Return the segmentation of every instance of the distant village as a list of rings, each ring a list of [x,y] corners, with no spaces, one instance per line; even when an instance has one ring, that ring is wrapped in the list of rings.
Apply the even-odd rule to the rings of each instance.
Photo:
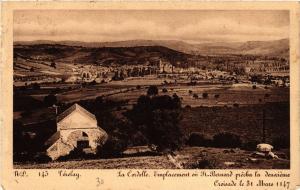
[[[289,61],[282,58],[264,59],[257,59],[247,58],[243,60],[239,60],[235,58],[228,57],[224,59],[216,58],[204,58],[192,60],[188,60],[187,62],[178,62],[172,63],[168,60],[159,58],[155,61],[151,60],[151,62],[147,61],[144,63],[132,65],[116,65],[112,64],[112,66],[91,64],[69,64],[70,68],[66,69],[62,75],[51,75],[51,72],[45,72],[41,75],[27,76],[14,75],[14,81],[20,84],[16,86],[28,85],[32,83],[54,83],[58,82],[67,83],[108,83],[112,81],[120,81],[129,79],[135,77],[155,76],[169,78],[176,80],[188,80],[192,82],[199,80],[208,80],[231,81],[237,83],[241,82],[245,83],[252,82],[264,83],[266,80],[268,84],[273,84],[277,86],[289,86]],[[253,75],[257,80],[253,81]]]

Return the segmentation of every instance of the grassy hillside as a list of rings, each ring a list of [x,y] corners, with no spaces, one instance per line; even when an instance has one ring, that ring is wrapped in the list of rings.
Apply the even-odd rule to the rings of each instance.
[[[180,125],[185,135],[187,135],[193,132],[201,133],[210,138],[211,138],[218,133],[227,132],[233,133],[238,135],[244,143],[254,141],[262,142],[263,131],[263,110],[265,110],[265,117],[264,122],[266,133],[266,142],[271,144],[280,139],[288,141],[290,132],[289,123],[289,107],[288,103],[268,103],[265,105],[255,105],[244,107],[200,107],[185,109],[183,113],[183,118]]]
[[[130,65],[145,64],[148,60],[149,64],[156,63],[160,58],[168,60],[172,62],[181,61],[185,61],[191,55],[180,52],[161,46],[147,46],[125,47],[105,47],[97,48],[91,47],[71,46],[56,44],[39,44],[35,45],[14,45],[14,70],[29,71],[31,68],[36,69],[51,69],[51,63],[55,61],[57,68],[62,64],[94,64],[107,66],[116,65]]]

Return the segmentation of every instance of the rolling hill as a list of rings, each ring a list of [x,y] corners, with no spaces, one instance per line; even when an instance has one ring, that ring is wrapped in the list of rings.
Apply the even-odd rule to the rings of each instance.
[[[186,42],[174,40],[134,40],[111,42],[90,42],[68,41],[62,41],[58,42],[50,41],[19,42],[15,42],[15,45],[25,45],[48,44],[59,44],[69,46],[79,46],[89,48],[114,47],[126,47],[149,46],[161,46],[181,52],[189,54],[212,55],[236,54],[251,55],[259,55],[268,56],[283,57],[287,58],[289,55],[289,39],[280,39],[282,40],[266,41],[259,41],[237,42],[219,42],[211,43],[191,44]]]
[[[161,46],[145,46],[123,47],[87,47],[56,44],[36,44],[32,45],[14,45],[14,74],[20,76],[37,75],[47,73],[49,74],[60,75],[64,74],[67,70],[71,70],[75,63],[76,64],[111,66],[132,65],[149,64],[147,65],[157,64],[159,59],[169,60],[171,62],[176,62],[178,61],[184,63],[191,55]]]
[[[17,59],[19,58],[34,62],[43,61],[67,62],[70,63],[80,63],[85,64],[85,63],[106,65],[113,64],[118,64],[122,65],[126,64],[131,65],[143,63],[147,60],[162,58],[171,61],[182,61],[187,59],[191,55],[161,46],[145,46],[123,47],[102,47],[98,48],[90,47],[74,46],[70,46],[58,44],[40,44],[36,45],[14,45],[14,58]]]

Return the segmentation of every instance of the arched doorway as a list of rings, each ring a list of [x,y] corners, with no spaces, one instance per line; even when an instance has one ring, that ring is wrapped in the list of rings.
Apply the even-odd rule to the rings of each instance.
[[[70,132],[67,138],[67,142],[70,144],[71,144],[79,150],[84,150],[82,149],[90,148],[89,137],[88,133],[84,131],[80,130],[77,130]]]
[[[87,133],[83,132],[82,133],[82,134],[80,138],[79,137],[76,143],[77,144],[76,147],[80,150],[82,150],[86,148],[90,148],[89,142],[89,138]]]

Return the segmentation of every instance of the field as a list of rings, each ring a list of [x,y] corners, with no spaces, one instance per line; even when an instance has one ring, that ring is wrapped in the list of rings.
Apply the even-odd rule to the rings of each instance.
[[[286,157],[279,160],[275,160],[263,158],[252,158],[251,155],[253,152],[236,149],[209,148],[199,147],[186,147],[179,151],[175,152],[177,161],[183,165],[183,168],[191,168],[188,166],[198,160],[198,161],[206,159],[206,155],[209,155],[209,159],[214,160],[217,158],[215,165],[218,169],[234,169],[232,168],[241,169],[243,168],[252,169],[258,168],[263,169],[270,169],[274,168],[279,169],[289,169],[289,161],[286,156],[286,151],[274,152],[282,157]],[[47,163],[14,163],[14,168],[31,169],[33,168],[38,169],[44,169],[48,168],[55,169],[61,168],[68,169],[124,169],[128,168],[135,169],[176,169],[175,165],[167,156],[164,155],[160,156],[151,156],[129,157],[124,158],[102,159],[80,160],[58,161]]]
[[[183,107],[184,106],[188,105],[192,107],[207,106],[225,106],[223,105],[232,106],[237,103],[242,106],[245,105],[245,106],[255,104],[263,104],[267,102],[277,102],[288,101],[289,97],[289,91],[286,87],[285,89],[273,87],[265,89],[263,85],[259,86],[254,90],[250,84],[242,86],[231,85],[213,84],[206,84],[194,86],[189,85],[185,84],[180,84],[178,85],[163,85],[159,86],[159,95],[172,95],[176,93],[181,98]],[[146,90],[142,90],[138,91],[135,90],[124,93],[113,94],[108,97],[119,100],[125,98],[130,102],[134,103],[141,94],[146,94]],[[203,93],[207,93],[209,97],[205,98],[202,97]],[[167,90],[167,92],[162,92],[163,88]],[[198,97],[194,98],[195,93]],[[218,97],[214,96],[218,94]]]
[[[172,95],[176,93],[181,98],[183,107],[184,106],[188,105],[192,107],[207,106],[225,106],[223,105],[231,106],[236,103],[242,105],[263,104],[267,102],[280,102],[289,100],[289,88],[283,88],[270,86],[258,85],[257,84],[254,90],[252,84],[215,84],[211,82],[203,82],[197,85],[189,85],[186,80],[185,83],[173,84],[163,84],[165,79],[148,77],[144,78],[131,79],[124,81],[115,81],[105,84],[99,84],[91,86],[82,87],[76,84],[62,85],[60,86],[56,84],[42,85],[40,90],[33,90],[19,91],[23,94],[27,94],[40,101],[53,90],[60,89],[56,94],[59,102],[74,102],[87,99],[93,99],[99,96],[116,100],[128,100],[129,104],[135,103],[138,97],[143,94],[146,95],[147,89],[150,85],[157,85],[159,89],[159,95]],[[205,99],[202,93],[207,93],[208,95]],[[137,89],[138,85],[142,88]],[[167,82],[175,82],[170,80]],[[162,91],[166,88],[166,92]]]

